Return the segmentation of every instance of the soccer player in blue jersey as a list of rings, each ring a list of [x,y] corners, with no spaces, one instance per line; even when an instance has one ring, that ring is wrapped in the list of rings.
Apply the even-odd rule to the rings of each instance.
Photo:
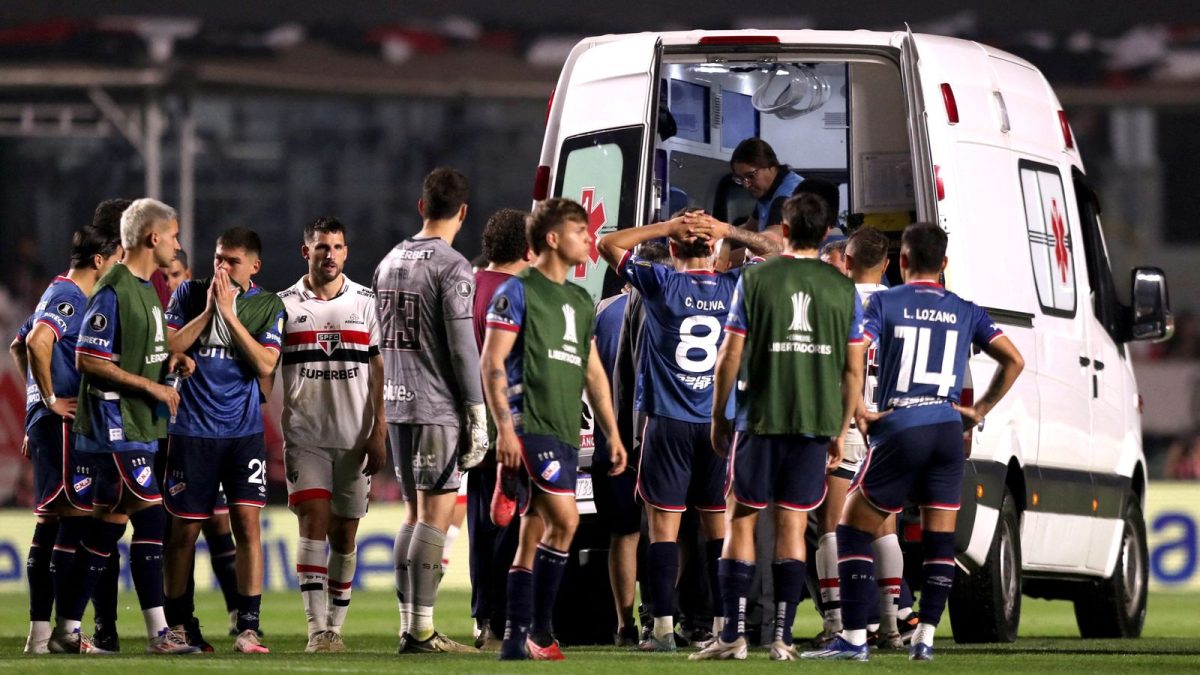
[[[10,348],[27,381],[26,430],[26,451],[34,466],[35,512],[37,519],[27,564],[30,593],[30,629],[24,653],[35,654],[47,653],[51,634],[50,617],[56,594],[62,602],[71,598],[70,591],[55,592],[73,583],[71,569],[79,540],[91,517],[92,468],[89,456],[76,452],[69,424],[74,417],[79,380],[74,354],[87,297],[98,279],[118,260],[122,249],[115,222],[128,200],[110,200],[97,209],[98,222],[103,213],[115,210],[115,216],[84,228],[73,235],[69,272],[53,280],[40,299],[36,309],[21,328]],[[115,619],[115,597],[111,609],[98,608],[96,613],[111,624]],[[73,644],[84,652],[91,651],[90,643],[83,637]],[[75,612],[61,604],[60,617]]]
[[[129,522],[134,526],[129,563],[149,637],[147,652],[153,654],[194,653],[182,635],[167,626],[163,609],[162,548],[166,519],[153,466],[159,438],[165,435],[167,418],[176,411],[179,394],[162,380],[167,371],[189,376],[193,363],[187,357],[168,353],[161,306],[149,278],[156,268],[170,262],[178,248],[178,221],[174,209],[151,198],[134,201],[121,215],[122,261],[100,279],[84,314],[75,358],[82,378],[74,428],[79,451],[94,453],[94,519],[80,543],[85,556],[77,556],[75,567],[81,580],[76,596],[87,601]],[[61,619],[50,644],[63,643],[69,648],[79,641],[77,625],[64,624]]]
[[[770,653],[771,660],[792,660],[798,657],[791,632],[806,573],[804,534],[809,512],[821,505],[826,493],[824,475],[841,461],[843,442],[861,393],[863,352],[860,305],[852,281],[817,259],[817,248],[825,230],[827,205],[808,194],[786,201],[782,230],[789,248],[778,257],[747,270],[739,280],[725,325],[727,334],[717,356],[711,435],[714,450],[723,455],[730,452],[728,533],[718,570],[726,620],[719,637],[691,659],[746,659],[748,648],[745,633],[745,606],[756,566],[755,526],[759,511],[773,502],[776,538],[771,569],[775,599],[775,633]],[[736,381],[736,437],[723,410]]]
[[[946,265],[947,234],[934,223],[915,223],[904,230],[899,261],[905,285],[873,294],[864,315],[864,335],[877,343],[879,369],[877,395],[879,413],[860,415],[858,427],[867,433],[870,450],[865,463],[855,477],[837,530],[843,630],[825,649],[803,654],[808,658],[867,660],[866,627],[867,606],[873,596],[872,541],[888,514],[899,512],[911,495],[921,507],[924,582],[919,609],[920,622],[910,645],[910,659],[932,660],[932,639],[952,586],[955,569],[954,534],[964,467],[963,427],[975,426],[1005,395],[1023,368],[1023,357],[983,309],[945,289],[939,282]],[[973,344],[1000,364],[984,394],[971,406],[960,405],[961,390]]]
[[[648,574],[654,623],[652,638],[643,644],[646,651],[675,651],[674,626],[675,587],[680,567],[678,537],[682,514],[689,506],[700,512],[714,598],[718,593],[715,570],[724,540],[724,489],[726,461],[712,452],[709,433],[716,354],[723,335],[720,322],[728,312],[741,268],[718,274],[713,269],[714,242],[725,237],[746,245],[757,255],[777,252],[774,243],[765,236],[731,227],[695,210],[665,222],[611,233],[602,238],[597,247],[614,269],[641,293],[645,306],[645,348],[639,375],[638,408],[646,413],[636,494],[645,502],[649,525]],[[638,243],[668,236],[675,267],[645,261],[631,251]]]
[[[266,448],[264,442],[259,379],[272,376],[282,345],[283,304],[276,295],[262,289],[251,279],[261,268],[261,239],[252,229],[236,226],[217,238],[212,278],[184,282],[175,290],[166,314],[169,348],[196,361],[195,374],[182,383],[179,410],[168,432],[164,503],[174,518],[166,551],[166,610],[168,625],[184,628],[194,621],[194,602],[191,581],[197,537],[216,506],[219,490],[223,485],[235,534],[238,596],[235,652],[267,653],[258,636],[262,573],[259,514],[266,501]]]

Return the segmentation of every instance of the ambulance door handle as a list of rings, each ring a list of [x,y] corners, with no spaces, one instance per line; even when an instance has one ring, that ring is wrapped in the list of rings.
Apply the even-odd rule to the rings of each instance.
[[[1105,365],[1104,363],[1098,360],[1094,360],[1093,363],[1094,368],[1098,371],[1104,369]]]
[[[1091,360],[1086,356],[1079,356],[1079,362],[1082,367],[1086,367],[1091,364]]]

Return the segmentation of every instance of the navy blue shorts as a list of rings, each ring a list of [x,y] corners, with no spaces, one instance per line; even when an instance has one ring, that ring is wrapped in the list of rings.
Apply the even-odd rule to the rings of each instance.
[[[669,512],[683,512],[689,506],[701,511],[725,512],[725,484],[728,467],[728,461],[717,456],[711,446],[710,424],[687,422],[664,417],[648,417],[643,436],[637,488],[639,497],[653,507]]]
[[[731,479],[727,491],[731,489],[736,502],[753,508],[762,509],[772,502],[782,508],[798,511],[810,511],[821,505],[825,498],[829,439],[797,435],[762,435],[740,432],[735,435],[730,466]]]
[[[899,513],[910,495],[919,506],[957,511],[960,506],[962,481],[965,462],[962,425],[957,421],[911,427],[894,432],[875,447],[871,448],[864,463],[851,485],[850,492],[860,490],[865,498],[880,511]]]
[[[91,455],[77,451],[74,446],[74,435],[70,430],[69,423],[58,416],[50,414],[37,419],[27,432],[30,453],[33,466],[35,498],[35,513],[41,515],[53,512],[52,505],[59,496],[63,495],[70,506],[83,511],[92,511],[94,479]]]
[[[518,433],[522,448],[522,457],[525,475],[522,481],[517,502],[521,516],[525,516],[529,508],[534,487],[552,495],[561,496],[569,495],[574,498],[577,480],[579,450],[551,436]]]
[[[146,502],[157,503],[162,502],[158,481],[154,471],[154,452],[143,450],[129,450],[129,451],[109,453],[92,453],[93,464],[95,476],[94,504],[111,509],[115,509],[120,506],[125,490],[131,491],[136,498]]]
[[[167,442],[164,505],[172,515],[184,519],[201,520],[209,518],[227,500],[230,505],[264,507],[267,500],[266,469],[266,451],[263,433],[240,437],[215,439],[170,435]]]

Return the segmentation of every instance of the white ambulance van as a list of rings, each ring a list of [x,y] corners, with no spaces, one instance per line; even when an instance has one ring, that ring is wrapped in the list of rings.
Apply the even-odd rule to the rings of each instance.
[[[947,287],[986,308],[1020,350],[1027,367],[1009,395],[972,434],[958,537],[960,571],[950,605],[954,636],[959,642],[1012,641],[1017,635],[1022,595],[1072,601],[1083,637],[1137,637],[1145,617],[1148,560],[1143,512],[1147,483],[1140,422],[1140,399],[1126,346],[1132,340],[1161,339],[1170,329],[1165,275],[1154,267],[1132,270],[1130,304],[1121,304],[1108,262],[1096,196],[1089,186],[1067,118],[1042,73],[1020,58],[975,42],[907,32],[756,31],[615,34],[585,39],[569,54],[550,104],[533,197],[566,196],[585,205],[594,234],[655,222],[685,203],[732,222],[753,212],[754,199],[730,180],[729,155],[743,138],[762,137],[795,173],[834,181],[842,190],[841,216],[848,225],[871,224],[896,239],[905,225],[918,220],[938,223],[949,233]],[[572,275],[598,298],[613,291],[616,284],[595,251]],[[988,383],[996,364],[980,352],[970,359],[971,382]]]

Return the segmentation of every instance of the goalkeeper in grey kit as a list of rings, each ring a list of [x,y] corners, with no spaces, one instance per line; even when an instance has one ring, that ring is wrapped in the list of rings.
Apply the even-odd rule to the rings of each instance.
[[[476,651],[436,632],[433,621],[433,608],[442,574],[443,549],[463,472],[480,463],[487,451],[486,411],[479,376],[479,359],[473,328],[474,277],[468,261],[451,246],[466,216],[468,189],[465,177],[454,169],[438,168],[426,176],[418,206],[423,222],[421,231],[395,246],[377,267],[373,283],[382,330],[381,350],[385,365],[385,411],[396,474],[406,503],[406,518],[397,535],[394,550],[397,595],[401,612],[400,653]]]

